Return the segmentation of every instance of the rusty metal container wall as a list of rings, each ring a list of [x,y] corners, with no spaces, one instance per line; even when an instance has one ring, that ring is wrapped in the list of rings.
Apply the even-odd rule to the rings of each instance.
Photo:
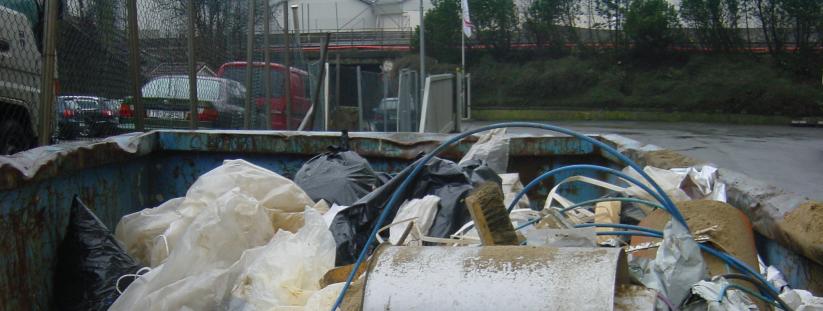
[[[625,257],[620,248],[559,248],[516,246],[455,247],[443,246],[409,247],[383,246],[374,253],[366,278],[363,300],[363,310],[607,310],[613,309],[616,285],[625,282],[627,275]]]
[[[305,160],[340,142],[336,133],[227,131],[156,131],[140,135],[123,135],[90,145],[78,144],[42,147],[10,157],[0,157],[0,251],[0,306],[1,310],[48,309],[52,307],[52,277],[58,246],[64,236],[72,197],[78,194],[111,230],[123,215],[156,205],[171,198],[182,196],[198,176],[218,166],[226,159],[244,159],[288,177],[293,176]],[[595,163],[620,168],[592,146],[568,137],[529,136],[513,138],[511,142],[510,172],[520,172],[525,182],[556,167],[579,163]],[[401,133],[351,133],[351,147],[370,161],[375,170],[397,172],[413,161],[418,154],[434,149],[448,135]],[[574,200],[602,195],[601,190],[594,187],[569,185],[562,193]],[[470,138],[445,151],[443,157],[456,160],[469,148],[475,138]],[[531,195],[535,199],[545,195],[552,181],[548,181]],[[585,172],[588,176],[604,178]]]
[[[171,198],[182,196],[198,176],[218,166],[226,159],[244,159],[288,177],[292,176],[307,159],[340,142],[336,133],[257,131],[156,131],[144,134],[128,134],[109,138],[101,142],[48,146],[0,158],[0,260],[0,310],[47,309],[52,307],[52,276],[57,247],[64,237],[71,197],[78,194],[111,229],[123,215],[156,205]],[[766,261],[784,272],[790,285],[823,293],[819,280],[823,275],[823,266],[803,254],[803,248],[780,239],[782,235],[770,235],[769,219],[779,219],[767,212],[774,210],[790,210],[804,201],[800,196],[774,191],[742,174],[721,168],[720,179],[728,185],[729,203],[745,212],[755,224],[758,252]],[[513,136],[510,145],[509,172],[519,172],[524,183],[551,169],[572,164],[588,163],[623,168],[613,157],[590,145],[568,136]],[[394,133],[351,133],[351,149],[367,158],[377,171],[398,172],[421,154],[433,149],[449,136],[437,134]],[[649,165],[659,147],[644,144],[616,135],[593,136],[615,147],[641,165]],[[562,187],[560,193],[571,200],[578,201],[603,196],[603,189],[572,182]],[[612,177],[588,172],[572,172],[544,182],[529,194],[531,201],[540,206],[548,191],[555,181],[578,174],[614,182]],[[468,150],[476,138],[468,138],[443,152],[442,157],[456,161]]]

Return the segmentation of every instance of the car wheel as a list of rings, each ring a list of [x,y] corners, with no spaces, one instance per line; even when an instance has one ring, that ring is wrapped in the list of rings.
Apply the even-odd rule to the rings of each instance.
[[[34,139],[22,125],[15,120],[4,120],[0,122],[0,155],[9,155],[29,149],[33,144]]]

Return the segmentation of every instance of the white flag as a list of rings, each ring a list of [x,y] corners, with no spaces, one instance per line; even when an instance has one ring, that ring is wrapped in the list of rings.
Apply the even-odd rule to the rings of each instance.
[[[469,11],[468,0],[461,0],[462,14],[463,31],[466,37],[469,38],[472,36],[472,31],[474,27],[472,23],[471,23]]]

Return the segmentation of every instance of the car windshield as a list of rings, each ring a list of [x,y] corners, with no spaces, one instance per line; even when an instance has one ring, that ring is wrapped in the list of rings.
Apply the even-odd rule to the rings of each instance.
[[[264,77],[263,73],[264,67],[259,66],[255,66],[253,72],[252,82],[253,87],[251,88],[252,96],[256,98],[261,98],[265,96],[264,81]],[[247,90],[246,81],[246,73],[247,71],[245,66],[231,66],[225,68],[222,74],[222,78],[230,79],[241,83]],[[280,97],[283,93],[283,73],[274,69],[269,71],[271,75],[271,97]]]
[[[120,105],[120,102],[116,101],[109,101],[105,103],[105,107],[110,110],[115,110],[119,109]]]
[[[98,109],[100,104],[96,101],[92,100],[69,100],[67,104],[73,109]]]
[[[382,100],[379,106],[380,111],[381,110],[396,110],[398,106],[398,99],[385,99],[383,100]]]
[[[144,86],[142,90],[143,97],[154,98],[189,99],[189,79],[185,77],[173,77],[169,78],[161,78],[153,80]],[[198,79],[197,92],[198,100],[215,101],[220,98],[220,82],[215,80],[203,79]]]

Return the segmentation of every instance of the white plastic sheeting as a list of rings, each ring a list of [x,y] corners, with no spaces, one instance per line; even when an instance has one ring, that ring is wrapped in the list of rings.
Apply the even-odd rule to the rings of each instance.
[[[414,225],[418,227],[420,232],[427,233],[432,226],[440,198],[433,195],[428,195],[419,199],[414,199],[409,201],[400,207],[393,221],[398,222],[414,219]],[[397,245],[406,228],[406,225],[392,226],[389,230],[390,235],[389,240],[393,245]],[[406,239],[404,244],[408,244],[414,240],[413,234]]]
[[[264,247],[248,251],[249,257],[253,258],[238,279],[234,281],[229,305],[231,309],[254,310],[269,310],[281,306],[303,306],[316,291],[320,290],[320,280],[328,270],[334,267],[335,251],[335,244],[332,236],[320,214],[310,209],[305,212],[305,226],[295,234],[282,230]]]
[[[503,174],[507,172],[509,157],[509,139],[507,136],[505,128],[498,128],[490,131],[480,136],[478,140],[472,146],[469,150],[463,157],[458,164],[463,165],[465,161],[474,160],[480,160],[485,161],[488,166],[498,174]]]
[[[162,263],[174,249],[189,226],[207,207],[214,204],[217,198],[233,191],[233,197],[247,197],[252,205],[259,204],[262,215],[271,217],[278,212],[292,213],[302,212],[305,207],[314,205],[313,201],[297,186],[290,180],[275,173],[243,160],[227,160],[220,166],[198,178],[182,199],[173,199],[157,207],[124,216],[119,223],[115,232],[116,238],[124,244],[128,253],[148,266],[155,267]],[[270,230],[266,242],[273,234],[273,230]]]
[[[681,201],[705,199],[726,202],[726,188],[725,184],[717,180],[717,168],[710,165],[701,165],[693,167],[683,168],[662,169],[650,166],[646,166],[644,170],[664,191],[674,202]],[[651,196],[639,187],[634,184],[624,190],[628,195],[648,200],[654,200]],[[639,174],[629,167],[625,167],[623,172],[632,177],[643,182],[647,186],[651,189],[651,185],[642,178]]]
[[[706,267],[698,245],[692,238],[687,228],[678,222],[669,220],[664,230],[664,238],[653,260],[642,260],[638,257],[630,264],[640,266],[632,271],[639,272],[638,280],[647,287],[654,289],[668,297],[675,305],[679,305],[688,295],[692,286],[705,278],[707,273]]]
[[[722,292],[725,286],[729,284],[724,278],[719,278],[711,282],[702,280],[693,286],[691,290],[694,294],[699,296],[705,300],[707,304],[704,310],[711,311],[741,311],[758,310],[757,307],[746,294],[741,291],[734,289],[727,289],[725,293]]]
[[[797,311],[823,311],[823,298],[813,296],[813,294],[805,290],[791,289],[793,290],[788,290],[780,294],[780,298],[784,300],[789,307]]]
[[[268,310],[278,306],[303,306],[313,292],[319,290],[319,281],[325,272],[333,267],[335,243],[320,213],[311,208],[314,204],[304,192],[286,178],[242,160],[228,160],[221,166],[201,176],[188,191],[185,198],[172,200],[154,209],[145,210],[125,217],[118,226],[119,237],[143,231],[133,239],[122,239],[129,251],[137,251],[136,257],[150,260],[154,267],[151,271],[135,280],[112,306],[111,310],[192,310],[209,309]],[[298,228],[296,235],[284,229],[283,219],[290,219],[301,224],[287,224],[291,229]],[[283,214],[304,214],[299,217],[283,218]]]

